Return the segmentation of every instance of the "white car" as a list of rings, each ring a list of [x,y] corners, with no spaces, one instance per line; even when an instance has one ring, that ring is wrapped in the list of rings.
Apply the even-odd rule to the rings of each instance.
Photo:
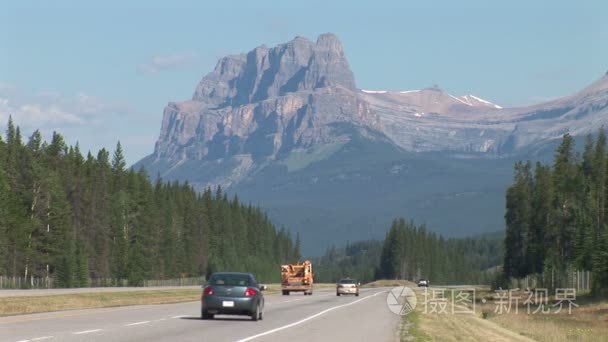
[[[429,281],[428,279],[420,279],[418,282],[418,287],[428,287],[430,282]]]
[[[352,279],[348,278],[342,278],[344,279],[340,279],[336,285],[336,295],[339,296],[345,294],[354,294],[355,296],[359,296],[359,289],[360,283]]]

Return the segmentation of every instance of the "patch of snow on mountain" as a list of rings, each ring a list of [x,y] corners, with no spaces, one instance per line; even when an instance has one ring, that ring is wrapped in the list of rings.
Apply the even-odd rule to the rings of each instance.
[[[448,95],[452,98],[466,105],[471,106],[473,105],[470,102],[466,101],[466,102],[462,99],[454,96],[452,95]]]
[[[384,94],[388,92],[385,90],[369,90],[361,89],[362,92],[372,94]]]
[[[495,104],[486,100],[485,100],[473,95],[466,95],[462,97],[468,100],[470,98],[477,101],[494,107],[494,108],[501,109],[502,109],[502,107]]]

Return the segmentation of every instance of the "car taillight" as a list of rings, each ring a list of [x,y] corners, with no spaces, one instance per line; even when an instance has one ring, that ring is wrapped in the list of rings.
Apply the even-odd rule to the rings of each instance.
[[[245,291],[245,296],[247,297],[251,297],[256,295],[257,293],[257,291],[255,289],[251,288],[247,288]]]
[[[206,287],[205,286],[203,293],[205,295],[213,295],[213,288],[210,286]]]

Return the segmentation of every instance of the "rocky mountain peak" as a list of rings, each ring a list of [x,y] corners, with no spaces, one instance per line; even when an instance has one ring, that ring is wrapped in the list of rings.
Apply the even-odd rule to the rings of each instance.
[[[354,135],[365,136],[370,139],[384,139],[378,116],[359,95],[352,72],[346,59],[340,40],[332,33],[321,34],[315,42],[299,35],[290,41],[273,47],[259,46],[246,53],[227,56],[219,60],[214,70],[202,78],[195,91],[192,100],[172,103],[165,108],[161,133],[155,149],[155,156],[175,160],[216,160],[246,156],[255,160],[282,158],[295,150],[304,150],[319,146],[349,141]]]
[[[334,34],[330,33],[326,33],[320,35],[317,40],[317,45],[337,52],[341,54],[343,54],[343,50],[341,42],[338,37]]]
[[[340,87],[356,90],[354,76],[345,57],[341,43],[335,35],[328,33],[319,36],[316,43],[299,36],[288,42],[272,48],[261,46],[256,48],[245,54],[233,55],[222,58],[217,64],[215,70],[205,76],[198,85],[193,96],[193,100],[203,102],[212,108],[219,108],[229,106],[233,107],[304,90],[310,91],[318,88],[329,87]]]

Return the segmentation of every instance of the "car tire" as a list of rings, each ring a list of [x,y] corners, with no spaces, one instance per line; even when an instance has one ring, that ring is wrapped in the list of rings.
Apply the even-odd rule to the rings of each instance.
[[[209,320],[214,318],[214,316],[213,314],[209,314],[209,313],[203,310],[202,309],[201,315],[201,319],[204,320]]]
[[[356,295],[354,296],[357,296],[358,298],[359,294],[358,292],[354,294]]]
[[[289,295],[290,294],[289,291],[287,291],[283,290],[282,293],[282,295]]]
[[[251,314],[251,320],[254,321],[258,321],[260,316],[259,311],[259,304],[258,306],[257,304],[255,309]]]
[[[336,292],[336,296],[340,296],[340,293]]]

